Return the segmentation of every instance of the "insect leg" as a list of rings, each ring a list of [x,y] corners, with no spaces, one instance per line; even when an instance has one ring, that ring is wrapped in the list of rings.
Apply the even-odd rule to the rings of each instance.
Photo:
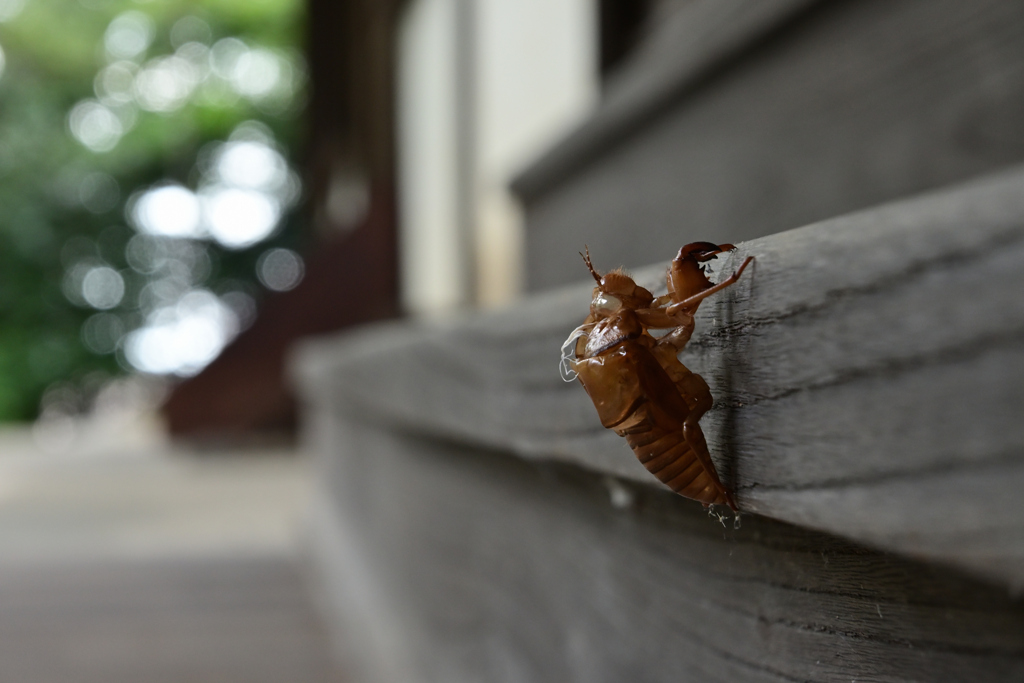
[[[684,348],[690,339],[694,330],[695,325],[692,316],[688,316],[688,319],[681,324],[677,325],[672,331],[666,334],[658,340],[658,346],[669,347],[673,350],[673,355],[676,354]]]
[[[701,417],[712,407],[713,401],[709,387],[700,375],[688,371],[686,375],[676,380],[677,387],[691,410],[683,422],[683,436],[687,444],[704,467],[712,481],[713,487],[723,494],[726,502],[733,510],[737,509],[730,493],[718,478],[717,471],[711,458],[704,434],[699,424]]]
[[[670,305],[664,311],[670,316],[680,310],[694,308],[705,298],[735,283],[739,278],[749,263],[753,261],[753,257],[747,257],[741,265],[733,275],[712,287],[690,297],[680,302]]]
[[[668,316],[664,306],[653,306],[636,310],[636,314],[641,323],[647,328],[658,329],[664,329],[674,327],[680,324],[676,318]]]
[[[683,378],[691,373],[678,359],[678,354],[687,344],[694,330],[694,322],[692,316],[678,316],[684,319],[668,333],[658,339],[651,351],[660,364],[675,384],[679,386]]]

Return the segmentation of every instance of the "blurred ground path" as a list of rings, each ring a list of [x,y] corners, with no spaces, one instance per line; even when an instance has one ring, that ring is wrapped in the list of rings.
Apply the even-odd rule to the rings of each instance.
[[[304,683],[337,681],[326,636],[305,582],[297,548],[309,477],[301,459],[282,451],[263,450],[247,454],[191,454],[171,451],[157,440],[87,453],[73,449],[59,455],[39,452],[29,430],[0,430],[0,682],[35,683],[160,683]]]

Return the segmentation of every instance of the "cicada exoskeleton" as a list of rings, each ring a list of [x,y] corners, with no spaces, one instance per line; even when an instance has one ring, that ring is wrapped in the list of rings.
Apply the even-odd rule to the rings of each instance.
[[[657,298],[622,271],[613,271],[601,276],[594,268],[587,253],[583,258],[596,282],[588,318],[575,330],[563,347],[563,377],[570,380],[577,375],[593,402],[603,425],[624,437],[643,466],[676,493],[708,505],[725,504],[737,509],[731,493],[720,481],[698,421],[712,405],[711,391],[705,381],[682,364],[676,356],[692,336],[695,311],[706,297],[734,283],[753,258],[747,258],[732,276],[714,286],[708,278],[703,264],[733,246],[702,242],[684,246],[670,265],[667,276],[668,293]],[[666,335],[655,339],[649,329],[670,329]]]

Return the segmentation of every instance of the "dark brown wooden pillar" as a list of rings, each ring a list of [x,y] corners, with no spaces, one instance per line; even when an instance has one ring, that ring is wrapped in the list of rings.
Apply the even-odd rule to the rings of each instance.
[[[254,325],[241,335],[204,372],[177,385],[162,409],[173,436],[192,438],[238,438],[269,433],[290,434],[295,426],[295,404],[285,376],[288,349],[300,338],[398,315],[396,228],[394,204],[394,44],[398,0],[308,0],[307,50],[311,80],[305,174],[308,197],[307,211],[314,232],[304,281],[293,291],[267,296]]]

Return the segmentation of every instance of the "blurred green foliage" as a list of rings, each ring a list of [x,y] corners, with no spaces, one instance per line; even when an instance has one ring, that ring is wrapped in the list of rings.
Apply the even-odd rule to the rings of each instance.
[[[82,326],[98,311],[66,294],[69,269],[86,256],[123,274],[126,289],[123,302],[112,310],[127,332],[142,325],[148,312],[139,302],[138,293],[152,278],[129,268],[124,248],[137,230],[126,217],[126,206],[135,191],[169,179],[196,190],[203,150],[212,142],[226,140],[241,122],[254,120],[264,123],[288,161],[301,135],[302,63],[299,50],[303,20],[301,0],[29,0],[22,5],[18,0],[0,0],[0,16],[6,7],[13,16],[0,25],[0,47],[4,56],[0,87],[0,420],[33,420],[48,386],[96,383],[96,377],[119,375],[129,370],[122,349],[102,353],[83,345]],[[68,118],[78,102],[102,100],[96,80],[103,67],[125,57],[112,56],[104,40],[112,21],[127,12],[150,18],[151,41],[144,51],[125,60],[139,72],[154,60],[174,54],[184,39],[171,40],[173,31],[197,33],[192,42],[210,47],[226,37],[237,37],[250,47],[265,47],[282,56],[295,81],[287,97],[270,102],[221,89],[219,97],[196,95],[163,110],[127,103],[120,111],[124,132],[109,151],[93,151],[72,134]],[[304,234],[295,210],[286,211],[282,229],[258,244],[241,250],[225,249],[210,239],[195,240],[212,266],[199,276],[201,286],[217,294],[232,288],[258,298],[259,290],[254,269],[257,257],[270,246],[297,246]],[[89,178],[113,178],[117,185],[98,194]]]

